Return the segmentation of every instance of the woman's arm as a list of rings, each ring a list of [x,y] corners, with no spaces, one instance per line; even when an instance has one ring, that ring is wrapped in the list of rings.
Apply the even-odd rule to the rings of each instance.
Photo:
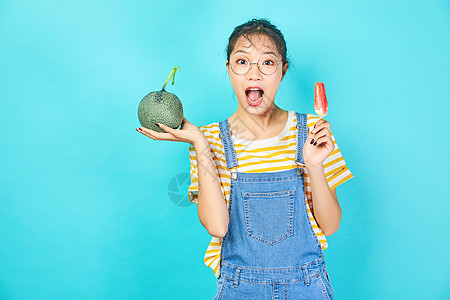
[[[340,224],[342,213],[336,194],[335,189],[331,190],[330,189],[324,173],[324,167],[322,164],[318,165],[313,165],[306,163],[306,167],[310,178],[312,193],[313,207],[315,219],[326,236],[330,236],[338,230]]]
[[[319,119],[313,129],[308,136],[303,149],[303,154],[306,168],[310,177],[314,215],[320,227],[325,235],[330,236],[338,230],[342,214],[340,206],[337,199],[336,193],[331,191],[325,176],[324,167],[323,163],[335,148],[334,142],[331,136],[331,126],[329,122],[323,119]]]
[[[196,153],[198,173],[198,198],[197,209],[199,217],[201,223],[213,237],[224,237],[228,229],[229,215],[227,205],[221,190],[219,181],[218,180],[210,147],[206,139],[203,135],[197,142],[193,144]]]

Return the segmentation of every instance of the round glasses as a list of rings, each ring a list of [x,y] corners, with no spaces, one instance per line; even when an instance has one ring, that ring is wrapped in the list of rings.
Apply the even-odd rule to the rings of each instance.
[[[240,54],[236,54],[231,60],[230,65],[233,72],[238,75],[243,75],[247,73],[250,69],[252,64],[256,64],[260,72],[265,75],[269,75],[274,74],[277,70],[278,66],[283,60],[277,60],[274,56],[270,55],[265,55],[260,58],[257,62],[252,62],[244,55]]]

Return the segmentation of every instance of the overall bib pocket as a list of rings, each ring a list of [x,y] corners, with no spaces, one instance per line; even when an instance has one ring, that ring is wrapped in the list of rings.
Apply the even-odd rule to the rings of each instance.
[[[264,193],[257,193],[243,192],[242,195],[244,204],[246,227],[248,236],[266,244],[273,245],[293,235],[293,226],[294,198],[295,190],[287,190],[285,191],[280,191]]]

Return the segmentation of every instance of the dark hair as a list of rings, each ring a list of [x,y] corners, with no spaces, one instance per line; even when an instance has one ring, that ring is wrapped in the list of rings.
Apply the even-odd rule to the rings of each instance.
[[[271,24],[269,20],[262,18],[260,19],[253,19],[247,22],[236,27],[232,33],[229,38],[228,44],[226,49],[227,59],[229,62],[230,55],[234,48],[237,40],[241,36],[246,38],[250,41],[249,36],[253,35],[264,34],[268,36],[274,43],[278,51],[282,56],[283,66],[288,63],[287,54],[287,49],[285,40],[283,35],[279,29],[275,25]]]

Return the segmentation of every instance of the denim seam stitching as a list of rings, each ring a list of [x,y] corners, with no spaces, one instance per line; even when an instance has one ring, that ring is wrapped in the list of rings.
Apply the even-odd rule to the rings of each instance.
[[[220,275],[222,275],[221,269],[223,260],[223,252],[224,244],[227,234],[225,234],[225,235],[222,239],[220,253],[220,261],[219,259],[220,267],[219,265],[220,271]],[[231,215],[232,201],[232,199],[231,194],[233,190],[233,184],[231,184],[230,187],[230,195],[229,199],[228,210],[229,216]],[[227,227],[227,233],[228,231],[229,227],[228,229]],[[229,223],[229,225],[228,228],[230,225]]]
[[[244,274],[240,274],[239,281],[250,283],[259,284],[273,284],[274,282],[266,281],[260,282],[248,277]],[[325,265],[323,265],[319,271],[315,273],[311,274],[308,271],[308,275],[311,281],[311,278],[321,277],[321,273],[325,270]],[[316,262],[321,259],[319,258],[314,261],[304,265],[296,267],[285,269],[286,270],[294,269],[299,267],[303,274],[303,269],[309,269],[305,266],[307,266]],[[302,279],[294,279],[290,281],[279,282],[275,282],[276,283],[281,284],[285,284],[305,281],[306,278],[303,277]],[[221,274],[224,278],[230,280],[234,280],[234,275],[233,277],[229,277],[225,275]],[[241,267],[238,268],[241,269],[245,269],[252,270],[251,268]],[[264,269],[267,270],[271,270],[276,271],[280,269]],[[226,264],[232,266],[228,262],[223,262]]]
[[[329,276],[327,271],[325,267],[324,269],[326,270],[324,270],[326,277],[326,281],[327,279],[328,284],[330,287],[331,293],[328,294],[330,294],[330,298],[333,298],[334,292],[334,290],[330,280],[329,281]]]
[[[316,243],[316,244],[319,248],[319,252],[322,252],[322,250],[320,242],[317,237],[315,233],[310,220],[309,217],[306,206],[307,201],[306,197],[306,193],[304,193],[303,201],[300,201],[304,203],[302,205],[303,207],[304,215],[306,219],[308,224],[308,228],[309,228]]]
[[[277,284],[273,283],[272,282],[273,298],[272,300],[277,300],[279,299],[278,295],[279,291],[279,286]]]
[[[293,189],[289,190],[274,192],[259,192],[255,193],[251,192],[242,192],[243,196],[252,197],[265,197],[280,196],[284,196],[288,195],[291,196],[294,191],[295,193],[295,190],[291,190]]]
[[[329,295],[325,286],[325,284],[322,279],[322,276],[319,276],[318,279],[320,283],[322,290],[322,291],[327,298],[329,300],[330,300],[330,295]]]
[[[224,280],[223,280],[221,288],[219,293],[218,300],[222,299],[225,288],[227,282],[225,277],[224,276]]]
[[[243,182],[247,182],[266,183],[274,182],[291,181],[295,180],[298,178],[298,174],[296,173],[293,175],[291,175],[282,177],[267,179],[257,179],[243,178],[238,176],[238,179],[234,181]],[[237,172],[237,176],[238,175],[243,172]],[[252,174],[258,174],[256,173],[249,173]],[[295,168],[291,170],[296,170],[296,168]],[[246,174],[248,173],[244,173],[242,174]]]
[[[301,270],[302,267],[307,267],[307,266],[315,264],[321,261],[322,259],[322,257],[320,257],[316,259],[315,260],[305,264],[293,267],[285,268],[281,268],[273,269],[267,268],[263,269],[259,268],[253,268],[243,267],[239,266],[239,267],[233,265],[225,261],[223,263],[233,268],[237,268],[244,269],[252,271],[260,272],[261,270],[268,271],[287,271],[297,269]],[[325,269],[325,264],[321,267],[323,269],[320,270],[323,270],[324,267]]]
[[[289,284],[299,282],[304,282],[305,278],[304,277],[300,279],[294,279],[287,281],[275,281],[271,280],[263,281],[265,280],[258,281],[254,279],[247,277],[246,276],[241,274],[239,277],[239,282],[242,282],[254,284]],[[320,270],[319,272],[312,274],[308,273],[308,275],[310,279],[315,278],[320,278]],[[230,282],[234,280],[234,275],[233,277],[229,277],[225,275],[223,275],[224,279],[230,281]]]

